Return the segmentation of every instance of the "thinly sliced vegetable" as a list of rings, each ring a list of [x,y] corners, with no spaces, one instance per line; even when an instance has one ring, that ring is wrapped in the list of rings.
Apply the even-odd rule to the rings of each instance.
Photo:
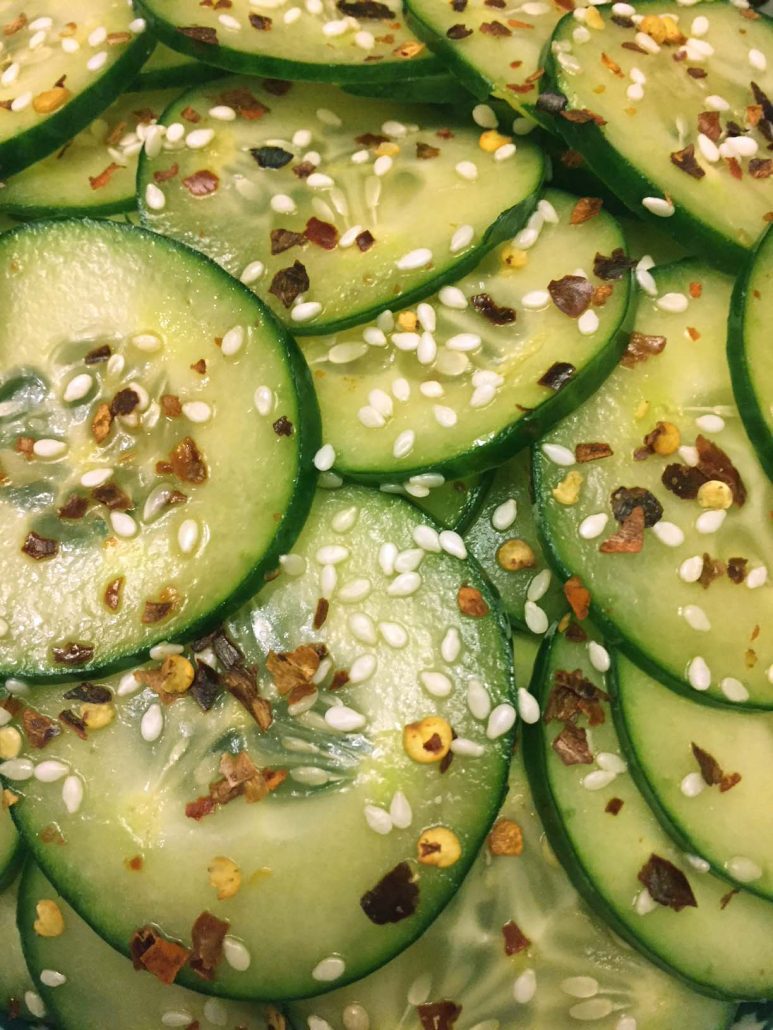
[[[576,575],[590,592],[593,616],[628,655],[666,684],[697,699],[762,708],[773,707],[771,686],[773,589],[769,580],[771,488],[749,444],[734,403],[725,354],[725,329],[732,285],[726,277],[696,261],[686,261],[651,273],[640,267],[638,275],[651,295],[641,292],[633,335],[621,365],[591,400],[547,435],[535,450],[534,467],[540,524],[551,559],[564,580]],[[571,477],[582,477],[579,500],[572,506],[562,505],[555,495]]]
[[[448,112],[436,107],[411,107],[355,98],[330,87],[230,79],[189,91],[164,113],[165,147],[155,158],[142,157],[138,182],[144,224],[202,250],[252,287],[297,334],[332,332],[363,321],[396,304],[416,301],[476,265],[488,250],[517,231],[533,209],[543,170],[542,155],[528,143],[499,153],[480,149],[478,128],[448,119]]]
[[[303,525],[313,487],[311,459],[319,444],[316,410],[305,365],[291,341],[251,294],[205,258],[151,233],[108,222],[66,220],[32,225],[0,237],[0,366],[0,441],[4,479],[0,487],[0,535],[4,549],[4,574],[0,583],[0,615],[6,630],[0,639],[0,668],[7,676],[57,678],[129,663],[140,650],[172,634],[197,633],[251,594]]]
[[[115,947],[126,953],[136,932],[149,924],[190,948],[201,913],[216,915],[225,942],[204,969],[195,962],[181,970],[177,981],[204,992],[274,1000],[313,995],[367,974],[413,942],[452,897],[477,853],[501,803],[512,746],[512,665],[505,621],[476,563],[459,558],[460,537],[437,529],[408,502],[363,488],[348,487],[320,493],[294,553],[283,558],[279,575],[221,633],[197,643],[197,650],[92,690],[93,685],[38,689],[19,723],[60,730],[40,751],[29,732],[21,764],[2,772],[22,779],[24,798],[12,812],[36,859],[72,906]]]
[[[0,807],[0,891],[4,890],[17,874],[23,853],[20,839],[10,814],[10,803],[12,799],[9,792],[9,796],[3,796],[2,803]]]
[[[181,88],[221,76],[221,71],[196,59],[159,44],[153,51],[141,70],[134,83],[138,90],[151,90],[171,88]]]
[[[408,483],[400,489],[423,511],[427,513],[445,528],[462,534],[474,519],[488,492],[493,477],[489,472],[466,479],[455,479],[430,488],[424,487],[422,483]]]
[[[2,940],[2,962],[0,962],[0,1015],[5,1014],[10,1020],[21,1019],[26,1021],[39,1020],[47,1015],[45,1005],[27,969],[23,953],[16,919],[19,878],[0,894],[0,940]]]
[[[410,78],[401,78],[391,84],[355,84],[344,87],[345,91],[358,96],[416,104],[470,105],[473,100],[472,96],[454,76],[444,71],[439,71],[435,74],[414,79]]]

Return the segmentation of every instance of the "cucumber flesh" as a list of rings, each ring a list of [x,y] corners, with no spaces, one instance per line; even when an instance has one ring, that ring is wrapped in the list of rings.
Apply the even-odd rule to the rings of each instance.
[[[535,520],[531,492],[529,452],[525,450],[495,471],[493,484],[477,517],[465,534],[465,542],[499,592],[511,622],[522,631],[542,635],[553,622],[561,618],[568,610],[559,579],[550,570],[542,548]]]
[[[161,120],[167,128],[167,145],[157,158],[141,158],[138,185],[141,213],[147,226],[206,252],[234,275],[249,283],[296,335],[334,331],[362,321],[395,304],[420,299],[477,264],[486,251],[515,232],[533,209],[543,170],[542,156],[529,144],[520,145],[517,154],[502,162],[478,147],[478,128],[448,120],[448,112],[434,107],[412,107],[356,98],[330,87],[295,83],[290,85],[229,78],[192,90],[169,107]],[[478,175],[474,182],[462,175]]]
[[[729,998],[766,998],[773,992],[773,905],[745,891],[735,894],[724,880],[697,869],[665,833],[627,772],[619,772],[620,746],[608,703],[600,698],[594,701],[603,719],[589,729],[585,715],[575,714],[575,729],[584,732],[592,763],[565,765],[552,744],[565,730],[556,718],[524,728],[524,755],[529,781],[551,845],[576,888],[612,929],[648,957],[708,995]],[[585,682],[606,691],[605,679],[592,665],[589,647],[572,643],[557,633],[543,644],[532,686],[544,714],[557,672],[578,670]],[[685,904],[679,911],[653,899],[645,883],[658,890],[645,869],[653,855],[673,867],[661,877],[662,899]],[[673,889],[678,870],[687,881],[697,907],[689,906],[681,885],[679,893]],[[618,814],[607,808],[613,801]]]
[[[438,73],[443,65],[415,38],[404,23],[398,0],[371,4],[340,0],[289,6],[269,0],[249,4],[249,10],[218,10],[215,5],[191,7],[187,0],[141,0],[137,5],[145,16],[154,34],[168,47],[231,72],[295,80],[314,80],[340,83],[386,83]]]
[[[4,1014],[12,1019],[19,1017],[26,1021],[39,1020],[45,1012],[45,1005],[28,971],[23,954],[19,932],[17,926],[17,901],[20,883],[18,876],[13,883],[0,893],[0,938],[3,943],[3,959],[0,965],[0,1015]]]
[[[381,315],[374,323],[337,334],[303,341],[304,352],[312,370],[323,419],[323,438],[335,449],[336,470],[345,476],[378,481],[398,475],[403,479],[425,472],[458,475],[492,467],[529,442],[587,397],[615,366],[626,339],[620,330],[626,317],[630,290],[629,273],[624,264],[614,281],[603,281],[593,272],[595,255],[623,254],[624,241],[615,222],[603,212],[583,223],[571,224],[578,198],[551,190],[545,194],[527,228],[511,242],[490,253],[471,273],[417,307]],[[581,318],[569,316],[551,300],[548,285],[562,282],[572,276],[588,294]],[[591,303],[598,289],[604,293],[603,306]]]
[[[152,48],[153,42],[124,0],[74,0],[65,7],[49,0],[36,6],[32,19],[27,16],[24,0],[7,0],[2,9],[3,46],[0,103],[5,108],[0,124],[0,178],[4,179],[62,147],[73,135],[87,126],[99,111],[107,107],[133,78]]]
[[[319,444],[313,397],[302,360],[294,345],[249,292],[200,255],[142,230],[105,221],[63,221],[32,224],[0,238],[0,365],[2,369],[0,442],[5,480],[0,489],[0,535],[5,553],[0,608],[9,629],[0,641],[0,669],[6,675],[28,678],[63,677],[127,663],[144,647],[222,618],[222,608],[247,598],[302,526],[313,487],[311,459]],[[256,408],[255,392],[261,385],[271,397],[268,416]],[[245,454],[250,457],[250,476],[243,475]],[[192,367],[203,357],[204,374]]]
[[[451,480],[431,489],[410,483],[404,488],[407,495],[419,509],[425,512],[446,529],[463,533],[474,519],[490,488],[492,477],[488,472],[471,478]],[[429,489],[425,496],[424,489]]]
[[[697,699],[769,709],[773,703],[769,679],[773,653],[769,628],[773,623],[773,590],[766,572],[771,556],[771,488],[750,447],[735,406],[725,356],[725,329],[732,285],[726,277],[696,261],[686,261],[654,272],[655,298],[641,292],[635,322],[636,346],[657,348],[665,337],[665,349],[628,367],[621,365],[591,400],[549,433],[534,450],[537,505],[548,553],[564,580],[574,573],[590,588],[594,617],[632,659],[668,685]],[[716,477],[716,447],[726,454],[745,484],[747,500],[726,510],[702,508],[698,499],[685,499],[666,488],[662,480],[668,466],[680,466],[679,477],[692,476],[688,463],[699,460],[692,446],[701,440],[710,458],[702,467]],[[662,506],[662,519],[645,530],[640,553],[601,553],[600,548],[616,533],[626,515],[624,496],[617,523],[611,495],[620,488],[641,488],[651,493],[649,518],[657,520],[656,502]],[[571,472],[584,477],[578,503],[569,506],[558,503],[552,492]],[[676,429],[663,439],[664,451],[680,445],[670,454],[649,453],[643,439],[664,422]],[[576,446],[586,443],[608,444],[613,455],[575,465]],[[710,487],[703,503],[717,503]]]
[[[206,714],[189,694],[158,711],[157,696],[149,691],[114,699],[116,719],[84,740],[62,732],[41,753],[28,748],[22,753],[45,771],[20,784],[25,796],[12,812],[37,861],[69,902],[110,944],[125,953],[135,930],[150,923],[187,945],[195,919],[207,909],[229,923],[228,935],[251,962],[235,969],[225,957],[207,982],[186,966],[176,981],[203,992],[276,1001],[318,993],[367,974],[414,941],[453,896],[493,822],[504,789],[512,743],[512,665],[505,623],[477,565],[446,553],[423,552],[413,536],[436,547],[432,524],[404,500],[361,488],[321,491],[293,554],[258,598],[227,625],[249,666],[259,666],[261,692],[273,705],[275,721],[265,734],[232,695],[224,693]],[[270,797],[248,807],[241,797],[198,820],[186,815],[186,805],[207,794],[224,754],[246,750],[257,767],[284,770],[289,776]],[[291,715],[264,667],[268,652],[292,652],[302,643],[326,644],[330,657],[320,673],[320,689]],[[403,747],[405,726],[437,714],[454,728],[460,740],[449,767],[416,762]],[[459,859],[440,868],[418,862],[418,841],[425,828],[447,827],[460,842]],[[242,873],[239,891],[219,901],[207,871],[217,857],[229,858]],[[54,759],[83,784],[83,801],[76,814],[66,812],[62,781],[41,782]],[[64,705],[62,688],[45,687],[33,697],[35,709],[55,719]],[[421,561],[420,570],[385,576],[381,543],[396,545],[400,568]],[[457,594],[464,584],[473,592],[480,618],[461,613]],[[54,822],[68,846],[46,844],[40,831]],[[327,593],[328,615],[319,630],[311,625]],[[441,757],[449,742],[440,736],[426,753]],[[400,871],[370,900],[365,896],[396,868]],[[476,681],[474,715],[466,700],[470,679]],[[335,691],[335,674],[346,670],[352,681]],[[154,721],[164,724],[155,743],[148,741]],[[139,872],[126,864],[137,855],[142,860]]]
[[[56,152],[8,179],[0,195],[0,207],[9,215],[22,219],[70,215],[87,215],[98,216],[134,210],[136,206],[136,176],[139,154],[146,136],[163,110],[178,95],[179,89],[127,93]]]
[[[639,784],[666,829],[689,852],[709,862],[716,873],[747,890],[773,900],[773,829],[768,821],[760,818],[759,805],[773,774],[770,740],[773,733],[773,715],[727,711],[697,704],[665,688],[621,655],[617,660],[613,680],[616,700],[615,715],[624,750]],[[718,762],[703,776],[693,745],[706,755]]]
[[[70,907],[34,863],[30,862],[25,868],[19,888],[18,921],[24,955],[48,1011],[62,1030],[102,1030],[107,1019],[114,1030],[153,1030],[161,1026],[189,1026],[198,1020],[201,1026],[238,1026],[248,1030],[264,1030],[270,1012],[256,1005],[210,998],[178,986],[165,984],[147,975],[140,977],[128,959],[111,949]],[[63,917],[64,931],[56,936],[40,936],[33,928],[39,916],[37,906],[42,902],[54,903]]]
[[[428,1025],[429,1012],[418,1007],[446,1001],[461,1007],[460,1028],[498,1027],[528,1030],[571,1026],[588,1019],[600,1030],[613,1030],[627,1019],[640,1030],[657,1030],[676,1025],[687,1030],[720,1030],[728,1025],[733,1007],[698,995],[624,946],[583,904],[544,840],[519,753],[511,763],[508,797],[499,816],[517,823],[524,837],[521,857],[493,856],[484,847],[455,901],[420,941],[375,975],[326,996],[290,1006],[289,1014],[295,1030],[346,1030],[353,1025],[369,1026],[370,1030],[417,1030]],[[531,942],[528,948],[509,958],[504,951],[502,926],[513,921]],[[537,990],[527,999],[534,980]]]
[[[731,304],[728,343],[728,357],[736,401],[749,437],[769,478],[773,479],[773,381],[769,350],[769,329],[773,315],[773,230],[768,229],[743,273],[737,281]]]
[[[773,94],[773,65],[763,57],[773,51],[773,26],[767,18],[749,19],[730,2],[717,2],[696,12],[673,1],[643,0],[635,5],[636,17],[615,17],[605,6],[583,27],[569,14],[556,26],[545,78],[539,82],[543,91],[562,94],[568,99],[566,113],[588,111],[598,120],[571,121],[559,114],[554,122],[571,147],[579,151],[599,177],[636,215],[652,221],[679,240],[689,239],[694,250],[731,273],[760,236],[770,215],[770,182],[765,178],[767,137],[772,128],[765,115],[753,126],[747,122],[747,109]],[[673,43],[663,41],[667,29]],[[763,161],[762,172],[753,162]]]
[[[162,44],[158,44],[142,68],[134,83],[137,90],[153,90],[171,88],[182,88],[217,77],[221,74],[220,70],[171,49]]]

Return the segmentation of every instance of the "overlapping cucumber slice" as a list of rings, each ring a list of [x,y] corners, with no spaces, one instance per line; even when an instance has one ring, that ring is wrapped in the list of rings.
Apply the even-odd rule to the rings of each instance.
[[[321,492],[295,549],[255,601],[227,625],[231,641],[218,635],[197,645],[198,677],[192,693],[173,699],[162,667],[154,680],[164,699],[133,677],[108,682],[98,723],[114,718],[82,739],[64,728],[40,751],[28,739],[21,762],[0,771],[23,795],[13,814],[38,863],[73,907],[115,947],[126,953],[135,932],[150,924],[190,948],[197,919],[207,911],[225,924],[225,951],[205,980],[187,965],[176,979],[188,987],[232,997],[272,999],[314,995],[369,973],[411,943],[454,895],[488,831],[501,801],[512,744],[512,665],[504,619],[476,563],[458,557],[463,552],[456,534],[439,535],[430,521],[404,500],[359,487]],[[56,721],[67,706],[80,718],[83,708],[59,687],[40,688],[29,701],[37,713]],[[228,803],[216,803],[226,788],[210,785],[228,773],[241,784]],[[254,768],[247,788],[228,764],[238,754]],[[65,846],[47,843],[61,833]]]
[[[145,231],[106,222],[66,221],[35,224],[0,237],[0,302],[4,315],[0,331],[2,484],[0,488],[0,535],[5,553],[0,602],[4,631],[0,644],[0,667],[5,675],[58,678],[124,663],[155,641],[210,625],[253,591],[299,531],[308,508],[313,483],[311,457],[319,445],[316,411],[305,366],[293,344],[251,293],[199,255]]]
[[[479,147],[479,127],[452,120],[446,110],[356,99],[331,87],[230,78],[190,91],[164,112],[165,146],[156,158],[142,157],[138,182],[144,224],[205,252],[255,291],[296,334],[331,332],[361,322],[387,308],[419,299],[473,267],[490,248],[515,233],[533,209],[543,170],[542,156],[531,144],[492,153]]]
[[[19,836],[10,813],[10,796],[3,797],[3,804],[0,808],[0,892],[16,877],[23,852]]]
[[[443,64],[408,30],[398,0],[307,0],[302,4],[289,3],[285,0],[243,0],[225,9],[214,4],[192,6],[185,0],[142,0],[137,5],[147,19],[155,35],[167,46],[197,59],[233,72],[295,80],[312,80],[342,83],[387,83],[441,72]]]
[[[760,817],[760,800],[770,783],[773,764],[770,747],[773,719],[769,714],[732,712],[695,704],[659,684],[622,655],[616,660],[613,677],[616,724],[638,783],[670,834],[678,840],[685,850],[707,861],[717,873],[745,889],[771,899],[773,895],[773,844],[770,822]]]
[[[653,220],[708,260],[733,272],[761,234],[771,216],[770,157],[766,150],[773,128],[771,98],[773,94],[773,25],[765,17],[752,17],[725,0],[692,9],[673,1],[641,0],[630,14],[618,14],[610,8],[590,9],[583,24],[568,14],[556,27],[545,78],[539,81],[547,108],[556,111],[555,126],[613,192],[639,216]]]
[[[153,90],[188,86],[216,77],[220,74],[219,70],[187,55],[171,49],[162,44],[158,44],[142,68],[135,82],[136,87],[141,90]]]
[[[99,111],[108,106],[132,80],[154,45],[144,30],[144,22],[135,18],[131,7],[122,0],[73,0],[64,7],[48,0],[32,9],[22,0],[6,0],[0,13],[3,48],[0,54],[0,106],[4,112],[0,124],[0,178],[5,179],[63,146],[73,135],[87,126]]]
[[[450,480],[431,487],[425,487],[422,483],[388,484],[389,492],[405,493],[421,510],[432,516],[443,528],[463,533],[475,518],[488,493],[492,480],[490,472],[468,478]]]
[[[569,610],[559,582],[546,561],[535,521],[530,478],[530,457],[527,449],[496,470],[492,486],[475,520],[465,532],[465,542],[498,590],[511,622],[522,630],[539,635],[544,634],[552,622],[562,617]]]
[[[671,1025],[698,1030],[720,1030],[728,1025],[733,1007],[698,995],[621,944],[585,907],[544,840],[542,826],[535,811],[519,754],[511,763],[508,798],[500,812],[501,827],[515,824],[522,836],[522,853],[517,857],[493,853],[485,846],[454,902],[419,942],[372,977],[326,996],[291,1006],[289,1014],[295,1030],[347,1030],[352,1026],[367,1026],[372,1030],[416,1030],[430,1026],[547,1028],[589,1023],[603,1030],[634,1025],[639,1030],[658,1030]],[[509,956],[504,945],[508,931],[516,941],[518,930],[526,937]],[[444,1011],[447,1019],[455,1013],[457,1022],[439,1022]]]
[[[711,995],[729,998],[766,998],[773,990],[773,904],[745,891],[738,892],[707,871],[698,857],[684,854],[661,827],[627,771],[611,715],[604,675],[596,670],[605,655],[556,634],[544,644],[536,666],[533,687],[543,709],[543,720],[524,729],[524,754],[529,781],[550,842],[578,891],[618,934],[657,963]]]
[[[323,420],[323,437],[334,448],[336,469],[344,475],[378,481],[397,476],[404,479],[425,472],[459,475],[493,466],[529,442],[590,394],[615,366],[626,339],[621,330],[628,308],[630,276],[622,235],[614,221],[602,212],[583,221],[584,201],[552,189],[545,194],[528,226],[514,240],[491,252],[472,272],[417,306],[382,315],[372,323],[338,334],[304,341],[304,353],[312,369]]]
[[[460,104],[470,106],[474,98],[455,76],[442,70],[436,73],[418,78],[401,78],[390,84],[355,84],[344,87],[345,91],[359,96],[410,103],[431,103],[447,105]]]
[[[737,281],[731,304],[728,345],[728,358],[736,401],[748,434],[769,477],[773,479],[773,380],[769,342],[771,320],[773,316],[773,230],[768,229],[744,271]]]
[[[34,863],[29,862],[19,884],[18,923],[25,958],[49,1015],[62,1030],[102,1030],[107,1023],[116,1030],[154,1030],[158,1027],[189,1027],[198,1023],[199,1027],[237,1026],[246,1030],[264,1030],[282,1025],[268,1020],[281,1018],[275,1008],[207,997],[173,984],[166,984],[148,975],[140,976],[128,959],[112,949],[77,915]]]
[[[564,579],[576,574],[590,590],[593,615],[628,655],[667,684],[698,699],[763,708],[771,707],[773,592],[769,579],[771,488],[746,437],[733,398],[725,354],[725,330],[732,285],[725,276],[696,261],[686,261],[646,275],[643,282],[654,295],[640,294],[634,332],[623,362],[592,399],[567,418],[534,449],[537,503],[546,545]],[[582,484],[575,504],[562,502],[561,493],[580,476]]]
[[[20,1018],[26,1021],[39,1020],[47,1015],[45,1004],[26,966],[17,925],[17,903],[20,881],[18,877],[13,883],[0,893],[0,936],[3,946],[2,962],[0,962],[0,1014],[12,1019]]]
[[[22,219],[69,215],[107,215],[136,209],[136,177],[139,154],[146,140],[153,137],[155,123],[163,110],[180,92],[175,89],[126,93],[86,128],[66,142],[59,150],[7,180],[0,194],[0,208],[9,214]]]

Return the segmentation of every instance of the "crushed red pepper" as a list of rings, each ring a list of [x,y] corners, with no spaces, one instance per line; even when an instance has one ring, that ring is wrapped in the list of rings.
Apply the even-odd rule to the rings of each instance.
[[[697,907],[697,902],[685,874],[669,861],[653,853],[637,875],[638,880],[645,886],[654,900],[660,904],[679,912],[686,907]]]

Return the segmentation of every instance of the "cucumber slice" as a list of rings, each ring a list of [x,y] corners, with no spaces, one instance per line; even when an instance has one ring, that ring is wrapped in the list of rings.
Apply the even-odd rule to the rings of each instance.
[[[646,257],[650,257],[656,266],[673,263],[684,258],[694,256],[680,243],[662,232],[659,228],[626,213],[626,216],[618,216],[618,220],[623,230],[627,243],[628,251],[637,262]]]
[[[141,158],[138,182],[141,213],[147,226],[202,250],[249,284],[297,334],[328,332],[356,324],[395,304],[423,298],[443,283],[475,266],[490,248],[514,233],[532,210],[543,172],[542,155],[527,143],[509,160],[501,161],[479,148],[476,128],[447,120],[448,112],[432,107],[411,107],[354,98],[331,87],[265,82],[230,78],[189,92],[168,108],[161,122],[167,126],[167,146],[157,158]],[[383,153],[374,161],[377,144]]]
[[[773,774],[770,740],[773,732],[773,716],[723,711],[695,704],[664,687],[622,656],[616,662],[612,683],[616,700],[615,722],[637,783],[671,836],[689,852],[706,860],[719,875],[749,891],[773,899],[773,829],[758,808]],[[697,756],[701,755],[706,774],[702,775]]]
[[[773,385],[769,349],[766,342],[773,312],[773,230],[768,229],[744,272],[737,281],[730,309],[728,357],[735,396],[746,430],[769,477],[773,479]]]
[[[16,878],[22,858],[23,850],[19,836],[8,808],[0,807],[0,893]]]
[[[570,15],[557,25],[541,86],[547,94],[563,94],[569,103],[554,122],[569,144],[583,155],[590,167],[639,217],[652,221],[678,240],[687,239],[704,258],[733,272],[763,231],[771,210],[771,192],[765,155],[771,124],[769,95],[773,94],[773,65],[763,55],[773,53],[773,25],[765,18],[750,19],[732,3],[719,0],[696,13],[673,1],[643,0],[636,5],[636,17],[614,15],[611,8],[601,7],[583,27]],[[750,104],[762,115],[752,129],[746,120]]]
[[[493,856],[484,848],[454,902],[420,941],[382,970],[363,981],[320,998],[290,1006],[289,1015],[296,1030],[343,1030],[367,1025],[372,1030],[416,1030],[437,1025],[534,1030],[574,1026],[587,1020],[600,1030],[634,1025],[639,1030],[657,1030],[678,1026],[688,1030],[719,1030],[729,1025],[733,1007],[697,995],[624,946],[583,904],[545,842],[519,756],[511,764],[508,796],[499,817],[516,822],[523,834],[523,852],[519,857]],[[513,921],[529,940],[530,947],[509,958],[504,951],[502,926]],[[431,1023],[431,1011],[418,1007],[444,1001],[460,1007],[459,1023]]]
[[[633,341],[627,367],[621,365],[588,403],[549,433],[535,450],[534,467],[538,510],[549,556],[564,579],[575,573],[591,588],[593,616],[632,659],[666,684],[697,699],[769,709],[773,704],[769,678],[773,652],[769,628],[773,623],[773,591],[765,571],[771,555],[771,489],[749,445],[734,404],[725,355],[725,328],[732,284],[726,277],[693,260],[656,271],[651,285],[656,296],[640,295]],[[704,479],[686,466],[699,460],[693,445],[702,439],[710,482],[733,476],[718,466],[729,461],[741,476],[748,495],[742,508],[735,501],[728,511],[703,508],[697,499],[684,499],[667,489],[662,480],[668,468],[681,493],[696,493],[678,484]],[[634,507],[635,495],[611,495],[620,488],[643,488],[648,521],[661,520],[645,531],[641,553],[606,553],[599,551],[617,532],[628,511]],[[570,507],[559,503],[551,492],[571,473],[584,477],[578,502]],[[578,444],[607,444],[614,454],[575,466]],[[665,453],[649,453],[643,439],[660,425],[674,427],[655,444]],[[726,487],[710,487],[700,495],[704,504],[727,503]],[[666,338],[662,353],[653,353]]]
[[[29,6],[21,0],[6,0],[1,11],[3,47],[0,64],[0,105],[5,109],[0,124],[0,178],[4,179],[55,151],[91,122],[97,113],[109,105],[138,71],[153,46],[141,19],[137,20],[124,0],[72,0],[64,7],[49,0],[35,7],[32,18],[28,17]]]
[[[221,74],[220,70],[212,67],[186,55],[159,44],[154,50],[142,68],[135,83],[138,90],[151,90],[171,88],[182,88],[217,77]]]
[[[251,666],[259,666],[261,693],[273,703],[275,721],[265,734],[233,696],[224,692],[206,715],[190,694],[161,709],[154,693],[120,697],[135,680],[123,680],[115,696],[116,719],[84,741],[62,732],[41,753],[31,750],[38,776],[21,783],[25,797],[12,811],[41,868],[79,913],[112,945],[125,953],[134,932],[150,922],[188,945],[194,920],[207,909],[228,922],[231,945],[207,982],[187,967],[177,980],[186,986],[231,997],[272,999],[309,996],[365,975],[414,941],[453,895],[476,854],[501,802],[512,744],[512,664],[504,619],[476,564],[433,549],[440,545],[459,553],[455,535],[438,537],[430,522],[404,500],[353,486],[336,491],[321,491],[293,554],[284,560],[281,573],[227,627]],[[207,793],[224,753],[246,750],[256,765],[290,773],[274,795],[246,809],[243,797],[199,820],[186,816],[186,806]],[[330,656],[318,676],[320,692],[299,691],[292,716],[264,668],[267,651],[293,652],[302,642],[326,645]],[[462,851],[442,850],[443,868],[418,862],[418,839],[425,829],[439,827],[455,835]],[[241,890],[219,901],[207,870],[221,856],[241,870]],[[403,748],[404,727],[435,715],[439,723],[416,754],[432,763],[418,763]],[[61,688],[41,688],[34,696],[35,709],[55,719],[64,705]],[[77,814],[68,814],[62,799],[81,781],[84,796]],[[46,845],[40,832],[54,821],[68,846]],[[52,761],[68,771],[64,782],[43,783]],[[450,742],[450,725],[458,735],[451,764],[442,762]],[[239,687],[250,676],[237,668],[228,681]],[[420,562],[420,569],[386,576],[392,562],[401,570]],[[143,861],[139,872],[126,865],[136,855]],[[17,775],[25,769],[5,767],[0,773]],[[121,894],[120,907],[108,902]]]
[[[660,966],[688,981],[707,995],[730,998],[765,998],[773,992],[773,905],[747,892],[728,892],[728,883],[697,869],[664,832],[627,772],[616,772],[620,766],[619,743],[607,703],[597,696],[591,703],[595,726],[588,730],[586,717],[578,711],[564,729],[555,717],[524,728],[524,758],[531,788],[550,843],[578,891],[618,934]],[[585,682],[605,691],[604,677],[593,668],[588,647],[575,645],[558,633],[546,640],[538,660],[532,687],[545,713],[557,672],[577,671]],[[565,743],[565,754],[578,763],[565,766],[556,749],[556,740],[568,724],[583,738]],[[653,899],[650,889],[667,902],[683,906],[678,911]],[[653,882],[652,871],[660,874],[659,886]],[[689,905],[688,887],[697,905]],[[584,764],[586,750],[594,758]]]
[[[22,219],[69,215],[86,215],[99,216],[135,210],[136,206],[136,175],[139,156],[146,134],[164,109],[179,94],[177,89],[127,93],[56,152],[8,179],[0,194],[0,208],[11,216]]]
[[[0,938],[3,948],[3,956],[0,965],[0,1014],[6,1014],[10,1019],[39,1020],[45,1013],[45,1005],[36,988],[26,966],[16,919],[17,913],[17,903],[20,881],[18,876],[11,885],[0,894]]]
[[[468,90],[463,87],[453,75],[440,71],[435,74],[416,79],[402,78],[390,84],[355,84],[344,87],[346,92],[359,96],[409,103],[428,103],[448,105],[469,104],[472,98]]]
[[[48,1011],[62,1030],[103,1030],[107,1019],[112,1030],[155,1030],[159,1027],[189,1027],[198,1021],[201,1027],[226,1026],[249,1030],[261,1030],[278,1024],[268,1022],[269,1011],[255,1005],[209,998],[173,984],[168,985],[148,975],[139,975],[129,960],[111,949],[72,909],[32,861],[25,868],[19,888],[18,921],[24,955]],[[47,912],[55,912],[54,905],[62,918],[63,929],[57,936],[41,936],[33,927],[41,920],[38,906],[45,902]]]
[[[474,519],[488,492],[492,479],[492,473],[485,473],[474,477],[449,481],[428,491],[427,495],[423,496],[423,489],[419,484],[419,496],[407,495],[420,509],[428,514],[445,529],[463,533]]]
[[[603,213],[581,224],[570,224],[578,198],[548,190],[528,226],[515,240],[489,255],[474,271],[415,309],[406,309],[340,335],[304,341],[304,353],[311,367],[322,414],[324,439],[334,448],[336,470],[346,476],[378,481],[398,475],[404,479],[426,472],[459,475],[494,466],[532,440],[585,399],[614,368],[628,337],[621,331],[628,309],[630,283],[625,258],[614,280],[602,281],[593,272],[595,255],[622,254],[623,239],[615,222]],[[572,317],[560,309],[562,284],[571,281],[587,293]],[[591,303],[598,289],[604,294],[601,306]],[[555,304],[547,288],[551,283],[557,291]]]
[[[173,49],[233,72],[295,80],[311,80],[339,83],[389,83],[408,75],[415,78],[440,72],[443,66],[404,25],[398,0],[373,3],[343,0],[292,5],[283,10],[284,4],[275,0],[262,0],[241,5],[242,10],[219,10],[216,5],[192,7],[186,0],[138,0],[137,6],[146,17],[156,37]]]
[[[0,584],[0,613],[9,630],[0,640],[0,671],[9,676],[55,678],[127,664],[138,651],[171,634],[198,633],[251,594],[303,523],[312,493],[311,457],[318,446],[318,425],[306,368],[294,345],[251,294],[205,258],[153,234],[116,223],[74,220],[34,224],[0,237],[0,340],[3,485],[0,489],[0,534],[4,549],[4,575]],[[270,398],[268,415],[256,411],[255,392],[259,385]],[[192,367],[202,358],[207,362],[204,374]],[[227,355],[215,345],[222,337]]]
[[[559,619],[568,609],[560,584],[547,565],[535,521],[531,493],[529,452],[523,451],[496,471],[492,487],[477,517],[465,534],[465,542],[499,592],[511,622],[522,630],[540,635],[545,633],[551,623]]]

